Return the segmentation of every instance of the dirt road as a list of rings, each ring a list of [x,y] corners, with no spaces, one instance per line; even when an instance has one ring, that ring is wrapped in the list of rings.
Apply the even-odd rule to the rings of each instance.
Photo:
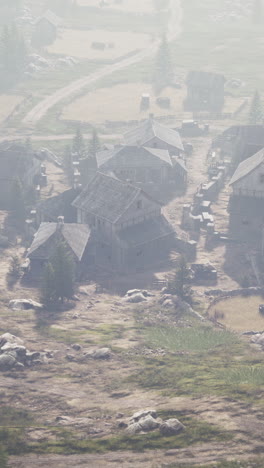
[[[155,53],[158,49],[160,41],[156,41],[149,47],[132,56],[114,64],[106,66],[92,74],[79,79],[73,82],[69,85],[60,89],[37,104],[24,118],[22,122],[25,127],[34,127],[39,120],[53,107],[63,100],[76,93],[86,86],[93,84],[117,71],[139,62]],[[180,35],[181,31],[182,10],[180,0],[171,0],[170,7],[171,12],[170,17],[170,21],[168,25],[168,40],[171,41],[175,39]]]

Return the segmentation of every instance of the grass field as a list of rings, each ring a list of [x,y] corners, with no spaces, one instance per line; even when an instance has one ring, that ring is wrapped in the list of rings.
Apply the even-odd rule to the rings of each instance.
[[[264,302],[263,297],[259,296],[255,296],[245,297],[241,296],[228,299],[225,299],[212,306],[209,311],[209,314],[212,318],[216,312],[223,313],[224,315],[223,319],[219,319],[220,322],[224,324],[227,328],[241,332],[247,331],[249,330],[260,331],[264,330],[264,317],[259,312],[259,305]]]
[[[106,7],[102,8],[102,12],[108,9],[115,9],[128,12],[132,12],[145,13],[152,12],[154,8],[154,4],[153,0],[124,0],[119,3],[114,0],[108,0]],[[99,7],[100,0],[78,0],[78,4],[81,6]]]
[[[12,113],[16,106],[20,104],[22,102],[24,98],[23,96],[15,95],[0,95],[0,123],[3,123],[6,118]]]
[[[135,50],[144,48],[151,44],[151,38],[146,34],[140,34],[128,32],[116,32],[104,30],[89,30],[89,31],[69,29],[64,29],[60,34],[56,41],[48,48],[48,52],[53,54],[70,55],[79,58],[84,58],[92,60],[112,60],[125,55]],[[92,42],[99,42],[108,45],[104,50],[99,50],[92,47]],[[112,47],[108,47],[110,43]]]
[[[136,82],[138,83],[123,83],[112,87],[104,88],[89,92],[85,95],[75,100],[64,108],[62,115],[62,120],[80,120],[100,124],[106,121],[122,121],[135,119],[138,120],[148,117],[149,113],[153,113],[155,116],[176,115],[180,118],[184,116],[183,106],[183,102],[186,96],[186,88],[178,89],[170,87],[163,90],[160,96],[169,97],[171,102],[170,108],[162,108],[156,102],[157,97],[155,94],[151,85],[146,83]],[[238,108],[242,101],[238,98],[227,97],[224,112],[233,112]],[[141,95],[145,93],[150,94],[150,108],[144,111],[140,110]],[[192,116],[185,113],[185,118]]]

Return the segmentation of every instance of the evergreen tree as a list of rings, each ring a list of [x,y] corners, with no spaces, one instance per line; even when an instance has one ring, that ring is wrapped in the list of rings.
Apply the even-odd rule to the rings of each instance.
[[[190,287],[188,283],[189,277],[189,272],[187,264],[185,257],[181,255],[177,264],[176,270],[171,283],[171,288],[174,294],[178,295],[180,298],[185,299],[189,299],[190,293]]]
[[[49,305],[53,303],[55,299],[56,296],[55,291],[55,274],[54,269],[51,263],[47,263],[44,267],[43,275],[42,280],[42,300],[44,304]]]
[[[173,74],[173,70],[171,61],[169,45],[166,36],[167,35],[163,35],[158,52],[157,51],[156,62],[154,81],[154,86],[157,94],[164,88],[170,84],[172,79]]]
[[[72,145],[72,153],[75,154],[76,154],[77,159],[81,159],[83,156],[85,152],[85,144],[84,139],[82,133],[80,124],[79,124],[76,129],[76,133],[73,140]]]
[[[100,150],[100,141],[99,139],[97,130],[94,128],[92,133],[92,137],[89,146],[89,156],[95,157],[97,152]]]
[[[25,222],[26,214],[25,200],[25,196],[22,185],[19,179],[16,179],[13,184],[11,196],[11,208],[13,212],[16,221],[19,227],[23,227]]]
[[[69,251],[65,242],[61,242],[56,246],[56,250],[51,260],[51,264],[54,271],[54,282],[53,280],[54,288],[55,300],[60,300],[63,302],[65,298],[70,299],[74,293],[74,262],[72,256]]]
[[[70,145],[67,145],[65,148],[64,152],[64,156],[63,158],[65,171],[66,173],[70,184],[72,184],[73,180],[73,164],[72,150]]]
[[[249,123],[253,125],[261,124],[263,121],[263,112],[261,100],[260,96],[258,91],[256,90],[252,100],[249,115]]]

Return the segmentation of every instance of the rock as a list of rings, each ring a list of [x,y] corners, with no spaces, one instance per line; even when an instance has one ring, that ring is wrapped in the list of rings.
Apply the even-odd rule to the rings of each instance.
[[[7,342],[5,345],[1,347],[1,352],[6,352],[15,351],[18,357],[25,357],[27,352],[27,349],[23,346],[19,345],[15,343],[11,343]]]
[[[2,370],[3,371],[12,369],[16,364],[17,362],[16,358],[12,355],[8,353],[6,353],[1,355],[0,356],[0,370]]]
[[[129,303],[138,303],[147,301],[146,297],[140,292],[141,293],[133,294],[135,295],[125,297],[124,300]]]
[[[32,353],[28,351],[27,351],[26,355],[26,359],[30,361],[37,360],[35,359],[40,359],[41,355],[40,352],[32,352]]]
[[[12,309],[13,310],[27,310],[32,309],[37,310],[41,310],[43,309],[43,305],[33,300],[29,299],[14,299],[16,300],[11,300],[8,307]]]
[[[121,429],[127,428],[128,426],[128,424],[123,421],[121,422],[119,422],[118,427]]]
[[[139,424],[143,431],[146,432],[151,431],[157,429],[160,425],[160,423],[150,415],[148,415],[145,417],[140,419],[138,424]]]
[[[264,347],[264,333],[260,333],[262,334],[258,334],[254,335],[251,339],[251,342],[263,347]]]
[[[164,436],[172,436],[177,434],[181,432],[186,428],[184,426],[179,420],[175,419],[170,419],[160,425],[160,433]]]
[[[67,360],[70,361],[70,362],[75,360],[75,357],[71,354],[67,354],[66,357]]]
[[[23,370],[25,368],[24,364],[20,362],[16,362],[15,365],[15,369],[18,370]]]
[[[111,355],[111,350],[108,348],[102,348],[97,350],[96,350],[92,353],[92,357],[95,359],[110,359]]]
[[[24,344],[23,340],[17,337],[16,336],[9,333],[4,333],[4,334],[0,336],[0,348],[7,343],[13,344],[22,345]]]
[[[76,351],[80,351],[82,348],[82,346],[78,344],[74,344],[72,345],[72,349],[74,349]]]
[[[134,423],[130,425],[126,428],[126,434],[131,436],[136,434],[140,432],[141,432],[142,429],[139,423]]]
[[[153,418],[157,418],[157,414],[155,410],[151,409],[147,410],[142,410],[135,413],[133,415],[130,419],[136,422],[143,418],[144,418],[149,415],[153,417]]]

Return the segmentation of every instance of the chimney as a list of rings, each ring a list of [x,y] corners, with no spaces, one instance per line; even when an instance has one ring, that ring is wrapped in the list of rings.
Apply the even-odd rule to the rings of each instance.
[[[64,224],[64,216],[58,216],[57,221],[57,230],[61,230]]]

